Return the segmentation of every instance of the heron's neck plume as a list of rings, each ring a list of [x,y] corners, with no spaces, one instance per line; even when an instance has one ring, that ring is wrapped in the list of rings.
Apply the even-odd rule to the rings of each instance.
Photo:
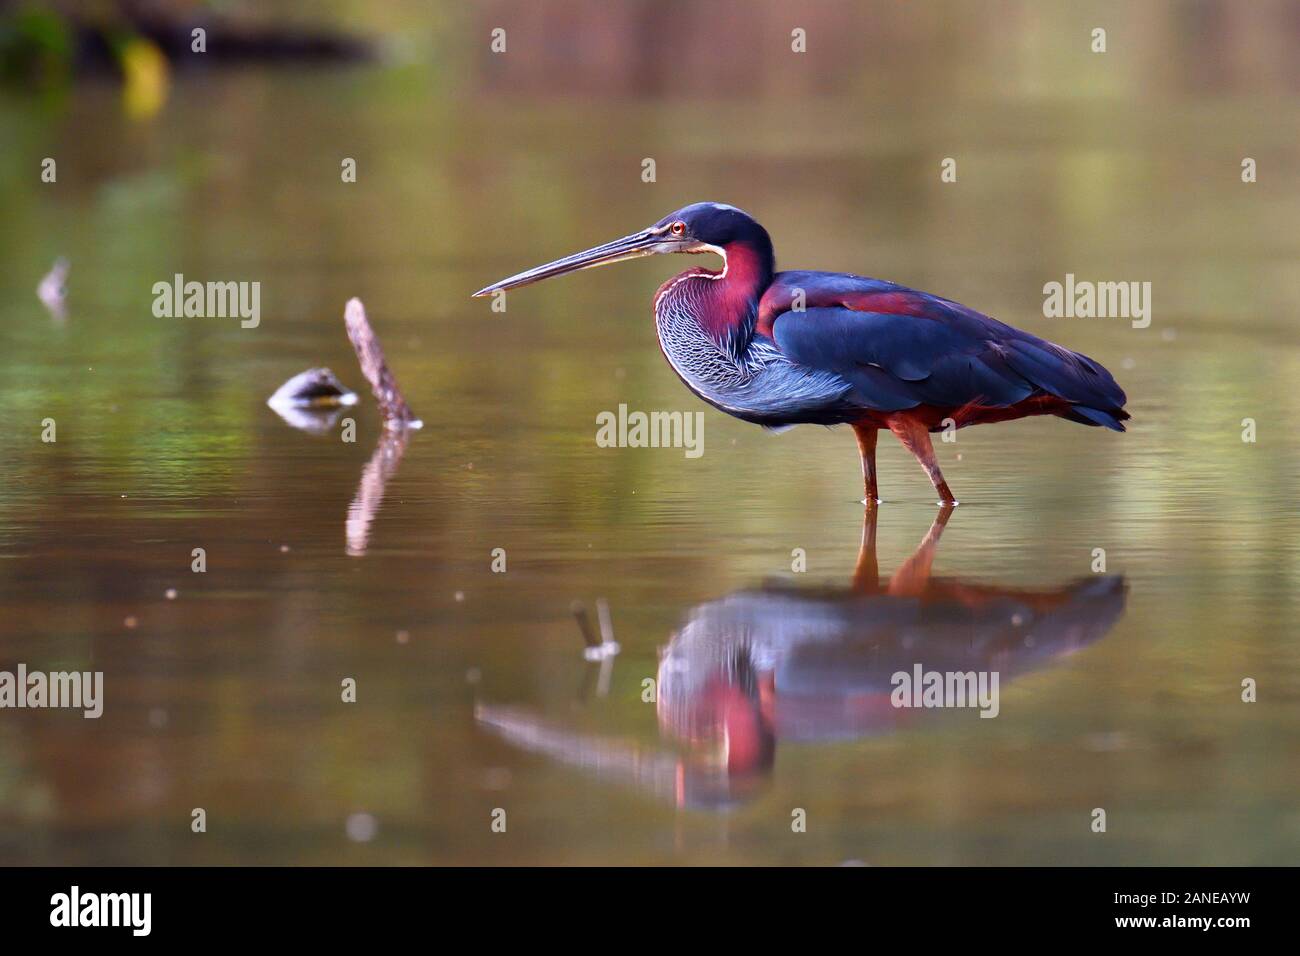
[[[774,256],[771,242],[765,234],[706,248],[722,256],[724,263],[720,270],[698,269],[687,271],[664,284],[656,298],[656,312],[664,306],[689,316],[720,348],[737,355],[747,348],[754,331],[759,300],[772,280],[774,272]]]

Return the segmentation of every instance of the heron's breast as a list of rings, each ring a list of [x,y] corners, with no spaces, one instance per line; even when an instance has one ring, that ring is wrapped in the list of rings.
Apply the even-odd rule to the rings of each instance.
[[[767,426],[811,422],[827,424],[852,420],[855,414],[844,401],[852,386],[834,373],[804,368],[789,361],[770,341],[749,335],[745,341],[717,340],[701,326],[681,296],[661,295],[656,300],[656,331],[665,358],[686,386],[701,399],[732,416]]]

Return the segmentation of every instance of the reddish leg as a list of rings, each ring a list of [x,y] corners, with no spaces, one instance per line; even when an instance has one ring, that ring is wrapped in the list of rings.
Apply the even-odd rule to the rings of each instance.
[[[873,509],[879,502],[875,456],[877,444],[878,430],[874,425],[853,424],[860,453],[864,484],[864,504]]]
[[[853,579],[853,589],[865,593],[878,593],[880,589],[876,541],[876,534],[878,510],[874,505],[869,504],[864,511],[863,524],[859,552]]]
[[[888,593],[897,596],[913,596],[918,597],[924,594],[930,585],[931,569],[941,535],[953,511],[952,503],[943,503],[928,532],[911,557],[896,570],[888,585]]]
[[[940,498],[940,505],[953,505],[957,504],[943,477],[936,460],[928,431],[924,424],[914,419],[896,415],[888,421],[890,429],[916,458],[925,470]]]

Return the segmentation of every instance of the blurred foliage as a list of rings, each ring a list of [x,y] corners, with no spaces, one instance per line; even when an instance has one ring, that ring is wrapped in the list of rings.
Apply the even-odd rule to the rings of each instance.
[[[33,80],[40,84],[50,85],[67,80],[71,74],[73,60],[70,25],[66,18],[51,9],[28,5],[22,5],[10,9],[0,8],[0,77],[9,82]]]

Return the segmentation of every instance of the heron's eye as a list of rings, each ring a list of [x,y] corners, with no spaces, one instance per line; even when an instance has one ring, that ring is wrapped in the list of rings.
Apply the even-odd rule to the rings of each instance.
[[[684,236],[686,229],[685,223],[681,221],[676,221],[671,224],[670,229],[671,234],[676,237]]]

